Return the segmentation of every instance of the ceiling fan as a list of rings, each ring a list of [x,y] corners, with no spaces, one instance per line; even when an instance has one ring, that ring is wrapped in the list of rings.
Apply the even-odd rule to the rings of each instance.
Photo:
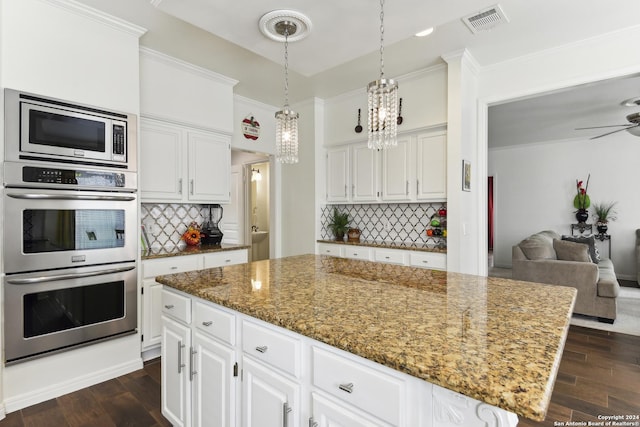
[[[617,127],[621,128],[613,131],[609,132],[590,138],[591,140],[600,138],[608,135],[626,130],[630,133],[635,136],[640,136],[640,112],[630,114],[625,117],[629,123],[622,125],[616,125],[600,126],[590,127],[576,128],[576,130],[597,129],[604,128]]]
[[[591,140],[600,138],[608,135],[626,130],[632,135],[640,137],[640,112],[630,114],[625,117],[629,123],[621,125],[615,125],[601,126],[577,128],[576,130],[597,129],[604,128],[617,127],[621,128],[590,138]],[[621,106],[640,106],[640,97],[635,97],[622,101]]]

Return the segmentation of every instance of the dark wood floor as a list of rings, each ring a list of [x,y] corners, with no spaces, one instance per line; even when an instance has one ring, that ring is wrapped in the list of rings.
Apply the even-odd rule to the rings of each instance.
[[[640,415],[640,337],[571,326],[555,385],[547,418],[544,422],[538,423],[522,419],[517,427],[535,427],[559,425],[571,421],[598,421],[598,415]],[[144,369],[10,414],[0,423],[0,427],[26,426],[43,427],[78,427],[129,426],[134,427],[167,426],[171,425],[162,417],[160,410],[160,361],[156,360],[145,364]]]
[[[0,422],[0,427],[19,427],[23,426],[44,427],[126,427],[155,427],[172,425],[161,415],[160,368],[160,359],[146,362],[143,369],[33,406],[8,414],[6,418]]]
[[[552,396],[549,410],[545,421],[540,423],[523,420],[519,422],[518,427],[534,427],[561,425],[566,425],[568,421],[599,421],[598,416],[624,415],[640,416],[640,337],[580,327],[571,326]]]

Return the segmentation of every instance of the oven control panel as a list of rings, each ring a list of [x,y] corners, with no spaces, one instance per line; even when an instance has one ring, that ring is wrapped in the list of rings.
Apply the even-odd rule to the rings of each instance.
[[[125,173],[113,172],[94,171],[75,169],[66,169],[24,166],[22,169],[22,179],[24,183],[59,184],[84,187],[109,188],[125,188]]]

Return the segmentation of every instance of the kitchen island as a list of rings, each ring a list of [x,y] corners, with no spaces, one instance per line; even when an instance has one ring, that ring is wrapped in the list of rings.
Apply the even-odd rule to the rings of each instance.
[[[159,283],[220,306],[285,329],[459,394],[461,398],[469,397],[499,410],[491,412],[492,425],[516,425],[518,415],[539,421],[545,417],[568,330],[576,292],[574,288],[545,285],[315,255],[304,255],[157,277]],[[435,396],[428,404],[437,413],[430,418],[439,425],[477,425],[461,421],[462,412],[453,405],[445,405],[438,409]],[[478,418],[485,409],[477,406],[473,410]]]

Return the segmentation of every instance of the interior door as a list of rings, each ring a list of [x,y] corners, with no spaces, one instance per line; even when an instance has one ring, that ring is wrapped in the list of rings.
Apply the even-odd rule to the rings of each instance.
[[[244,211],[244,174],[242,165],[232,165],[230,177],[230,203],[223,205],[224,211],[224,215],[221,224],[221,229],[224,235],[223,242],[228,243],[240,244],[244,243],[244,233],[243,225],[245,224]]]

